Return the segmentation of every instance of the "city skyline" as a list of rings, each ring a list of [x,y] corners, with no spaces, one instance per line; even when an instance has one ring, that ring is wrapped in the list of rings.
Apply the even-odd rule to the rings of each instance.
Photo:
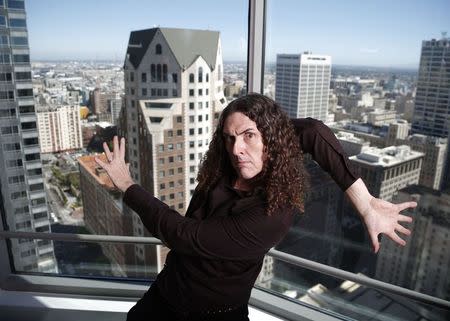
[[[267,17],[266,56],[266,63],[274,63],[277,53],[301,53],[305,51],[333,56],[333,64],[342,65],[417,68],[419,64],[421,44],[423,40],[441,38],[441,31],[450,31],[450,24],[444,14],[450,10],[450,3],[444,0],[435,0],[426,4],[416,1],[379,1],[375,3],[361,3],[351,0],[344,3],[333,3],[329,1],[317,3],[301,3],[294,1],[284,1],[282,7],[272,1],[268,1]],[[137,0],[112,4],[106,1],[68,3],[52,0],[43,0],[38,3],[30,1],[26,3],[30,36],[31,57],[33,61],[46,60],[109,60],[124,61],[129,34],[133,30],[147,29],[157,26],[175,28],[187,28],[220,31],[223,45],[224,61],[245,61],[247,54],[247,20],[248,6],[246,1],[229,1],[218,10],[217,5],[211,6],[205,1],[188,2],[173,1],[174,6],[168,6],[161,1],[149,3]]]

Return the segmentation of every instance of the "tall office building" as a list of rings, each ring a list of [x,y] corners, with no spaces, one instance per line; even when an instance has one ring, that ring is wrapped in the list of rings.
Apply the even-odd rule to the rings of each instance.
[[[223,66],[221,44],[219,32],[211,31],[165,28],[154,28],[131,32],[124,66],[125,80],[125,106],[121,113],[119,135],[126,137],[128,142],[127,154],[133,179],[171,207],[184,214],[191,196],[196,186],[196,177],[199,163],[206,152],[212,135],[214,122],[226,104],[223,92]],[[150,265],[156,264],[159,270],[164,262],[164,249],[158,246],[154,255],[152,248],[136,244],[135,248],[136,262]],[[134,214],[133,225],[133,235],[143,236],[146,232],[139,218]]]
[[[327,118],[329,99],[331,72],[331,57],[324,55],[315,55],[307,52],[302,54],[277,54],[275,99],[283,108],[291,118],[308,117],[312,117],[326,122]]]
[[[439,41],[434,39],[423,41],[418,77],[417,88],[415,100],[415,107],[413,117],[412,132],[432,136],[447,137],[449,132],[450,95],[449,97],[450,83],[450,38],[446,37],[442,37]]]
[[[50,232],[50,227],[40,154],[36,115],[34,103],[25,8],[24,1],[0,1],[0,184],[0,210],[3,221],[10,230],[24,231]],[[46,240],[11,239],[11,249],[16,270],[23,271],[57,272],[52,241]]]

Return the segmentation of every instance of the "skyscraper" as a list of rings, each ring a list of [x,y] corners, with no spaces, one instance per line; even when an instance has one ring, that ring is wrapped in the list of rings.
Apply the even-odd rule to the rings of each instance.
[[[0,174],[0,210],[2,218],[10,230],[24,231],[50,232],[50,227],[40,154],[36,116],[34,103],[25,8],[24,1],[0,1]],[[23,271],[56,272],[57,269],[54,256],[53,243],[48,240],[29,240],[11,239],[11,248],[16,270]]]
[[[291,118],[308,117],[312,117],[326,122],[327,118],[329,98],[331,71],[331,57],[323,55],[315,55],[308,52],[301,54],[277,54],[275,100],[279,103]]]
[[[412,128],[412,132],[432,136],[447,137],[449,133],[450,122],[450,38],[444,36],[439,40],[427,40],[423,41],[419,69]]]
[[[121,124],[119,134],[127,138],[130,169],[133,179],[172,208],[184,214],[191,196],[195,188],[198,165],[208,149],[213,130],[214,121],[226,105],[226,100],[223,93],[223,66],[220,37],[219,32],[214,31],[162,28],[154,28],[131,32],[124,66],[125,80],[125,107],[121,115]],[[147,265],[157,264],[159,270],[163,263],[164,254],[158,246],[156,255],[150,253],[149,247],[136,245],[135,253],[138,262],[143,262]],[[133,235],[143,236],[146,231],[137,217],[133,221]]]

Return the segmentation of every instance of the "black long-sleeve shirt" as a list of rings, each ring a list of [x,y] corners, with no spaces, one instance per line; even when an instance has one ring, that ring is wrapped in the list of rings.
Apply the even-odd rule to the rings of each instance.
[[[186,311],[198,311],[236,307],[247,303],[254,283],[261,269],[264,255],[286,235],[291,225],[295,210],[291,209],[281,209],[270,216],[266,215],[266,201],[260,193],[249,194],[233,189],[230,177],[224,177],[207,196],[200,192],[194,193],[187,211],[184,217],[154,197],[137,184],[130,186],[125,192],[123,201],[139,215],[144,225],[152,235],[162,240],[171,250],[167,257],[165,266],[158,276],[156,282],[161,293],[174,308]],[[330,173],[342,190],[346,190],[357,178],[350,170],[346,156],[334,135],[322,122],[309,118],[292,120],[299,138],[302,150],[306,153],[310,153],[323,169]]]

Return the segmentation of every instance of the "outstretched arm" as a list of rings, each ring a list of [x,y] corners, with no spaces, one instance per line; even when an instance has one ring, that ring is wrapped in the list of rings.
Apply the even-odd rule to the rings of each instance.
[[[399,232],[409,236],[412,232],[398,222],[413,222],[411,217],[400,214],[400,211],[409,208],[413,208],[417,206],[417,202],[406,202],[399,204],[394,204],[374,197],[370,194],[361,178],[358,178],[345,192],[360,215],[366,227],[373,246],[374,253],[377,253],[380,247],[378,236],[381,233],[385,234],[395,242],[403,247],[407,243],[396,233]]]
[[[312,118],[304,118],[302,119],[293,119],[292,122],[299,138],[301,148],[303,152],[311,154],[313,158],[323,169],[329,173],[334,180],[346,194],[360,215],[368,231],[375,252],[379,251],[379,246],[378,235],[381,233],[385,234],[398,244],[403,245],[407,243],[397,235],[396,231],[409,236],[410,231],[397,222],[411,222],[413,218],[398,213],[404,209],[417,206],[417,202],[408,202],[400,204],[394,204],[374,197],[370,194],[361,178],[353,173],[347,157],[342,147],[332,131],[324,124],[320,121]]]

